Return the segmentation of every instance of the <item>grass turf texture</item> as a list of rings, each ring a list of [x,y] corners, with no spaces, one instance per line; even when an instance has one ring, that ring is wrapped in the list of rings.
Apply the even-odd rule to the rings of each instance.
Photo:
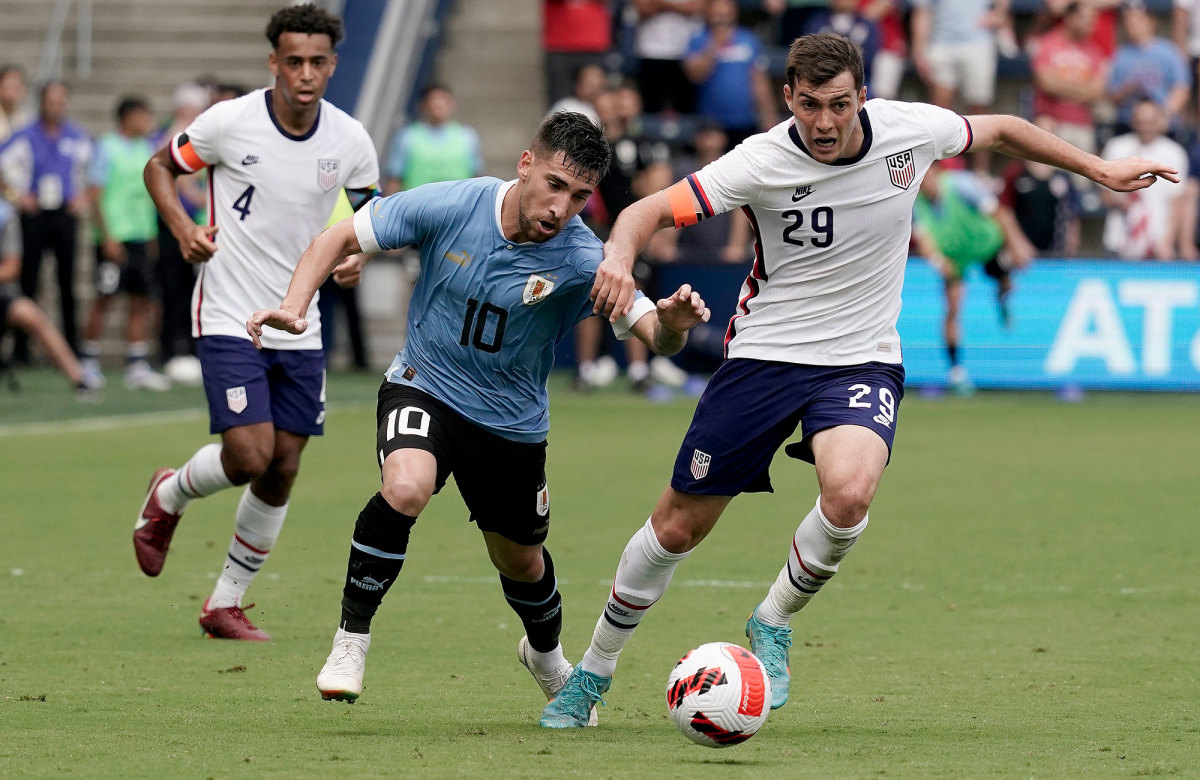
[[[99,407],[74,406],[58,377],[28,371],[22,396],[0,399],[0,495],[4,495],[0,630],[0,777],[560,777],[1077,777],[1198,776],[1200,600],[1194,548],[1200,439],[1192,396],[1095,395],[1069,406],[1037,394],[985,394],[971,399],[905,400],[895,456],[872,511],[872,524],[838,576],[794,623],[792,700],[747,744],[718,752],[695,746],[676,733],[665,712],[664,685],[675,659],[695,645],[720,639],[744,644],[743,622],[781,566],[790,535],[817,493],[811,468],[781,456],[774,467],[775,494],[739,498],[708,540],[678,570],[672,587],[627,648],[597,729],[551,733],[535,725],[542,703],[535,684],[514,657],[521,626],[505,603],[477,532],[453,489],[435,498],[416,527],[405,568],[377,618],[363,696],[355,706],[322,702],[313,684],[335,629],[348,540],[356,513],[378,485],[372,452],[375,377],[332,377],[328,436],[309,445],[282,541],[248,595],[260,605],[248,613],[276,639],[268,645],[202,640],[195,620],[227,545],[238,489],[192,504],[180,527],[162,577],[147,580],[137,569],[129,542],[133,519],[154,466],[180,463],[208,438],[204,417],[128,418],[91,427],[22,429],[29,420],[131,412],[150,400],[158,410],[198,408],[200,391],[185,388],[160,396],[109,389]],[[553,517],[550,540],[565,601],[564,644],[572,660],[585,648],[623,544],[644,521],[666,480],[694,402],[654,405],[617,391],[578,397],[556,378],[549,466]]]

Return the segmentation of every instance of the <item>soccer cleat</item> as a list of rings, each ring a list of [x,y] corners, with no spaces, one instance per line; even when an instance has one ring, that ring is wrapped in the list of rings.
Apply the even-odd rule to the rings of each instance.
[[[948,376],[949,389],[955,394],[962,397],[969,397],[974,395],[975,387],[973,383],[970,379],[964,366],[960,365],[951,366]]]
[[[543,673],[536,668],[532,659],[532,649],[525,635],[519,642],[517,650],[519,660],[530,672],[546,697],[547,701],[552,701],[566,683],[573,670],[572,664],[565,662],[557,668],[547,673]],[[590,713],[587,726],[597,726],[597,715],[593,707]]]
[[[207,600],[206,600],[199,618],[199,623],[206,636],[210,638],[250,641],[270,641],[270,635],[252,624],[240,606],[226,607],[209,609]],[[250,608],[255,605],[251,604],[245,608]]]
[[[612,677],[604,677],[576,668],[572,672],[556,697],[547,704],[539,721],[541,726],[549,728],[575,728],[589,725],[597,702],[603,703],[602,695],[610,689]]]
[[[135,525],[133,536],[135,552],[140,567],[147,576],[158,576],[163,567],[170,543],[181,515],[168,513],[160,505],[157,498],[157,487],[175,472],[169,468],[160,468],[153,475]]]
[[[156,372],[145,360],[138,360],[129,364],[125,370],[124,383],[126,389],[133,390],[145,389],[157,392],[162,392],[170,389],[171,381],[166,375]]]
[[[335,633],[332,650],[317,678],[316,685],[321,694],[323,700],[339,700],[354,703],[361,693],[365,671],[365,659],[370,643],[370,634],[350,633],[339,627]]]
[[[790,682],[790,670],[788,662],[788,649],[791,645],[791,629],[787,627],[777,627],[768,625],[758,620],[752,612],[746,626],[746,635],[750,641],[750,650],[764,664],[771,686],[771,709],[778,709],[787,702]]]

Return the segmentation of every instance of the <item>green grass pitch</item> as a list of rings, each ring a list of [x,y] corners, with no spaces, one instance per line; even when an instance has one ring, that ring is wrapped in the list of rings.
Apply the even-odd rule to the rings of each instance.
[[[150,397],[110,389],[100,407],[76,407],[59,377],[29,371],[22,394],[0,396],[0,777],[456,777],[1116,778],[1162,775],[1200,777],[1200,578],[1198,574],[1200,429],[1194,396],[1096,394],[1069,406],[1040,394],[985,394],[971,399],[905,400],[894,458],[872,510],[871,525],[835,580],[794,623],[792,698],[749,743],[718,752],[692,745],[676,732],[665,713],[664,684],[675,659],[695,645],[716,639],[744,643],[743,622],[783,562],[791,533],[816,496],[812,468],[781,456],[774,465],[775,494],[736,499],[714,533],[677,571],[673,585],[628,647],[596,729],[561,733],[538,728],[539,691],[514,656],[521,625],[506,606],[480,540],[453,489],[436,498],[416,526],[407,564],[376,620],[364,694],[357,705],[321,702],[313,684],[334,630],[353,519],[379,480],[372,452],[375,377],[332,377],[327,436],[310,444],[282,540],[250,593],[252,617],[276,640],[264,645],[203,640],[195,620],[225,552],[238,490],[195,503],[184,518],[162,577],[148,580],[136,569],[129,533],[148,478],[156,465],[178,464],[209,438],[197,389]],[[565,600],[564,646],[573,660],[585,649],[623,544],[648,515],[665,482],[694,401],[654,405],[619,391],[576,396],[555,378],[549,468],[553,518],[550,539]]]

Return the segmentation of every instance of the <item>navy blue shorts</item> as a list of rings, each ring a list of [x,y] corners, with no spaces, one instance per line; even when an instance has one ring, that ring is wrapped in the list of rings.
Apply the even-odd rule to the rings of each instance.
[[[877,432],[891,450],[905,374],[902,366],[875,362],[850,366],[816,366],[746,359],[731,359],[722,364],[704,391],[676,459],[671,486],[678,491],[690,494],[733,496],[745,492],[773,492],[768,469],[776,451],[800,425],[803,439],[785,448],[788,455],[812,463],[811,438],[819,431],[841,425],[859,425]]]
[[[205,336],[196,340],[196,354],[202,366],[204,385],[210,411],[210,433],[217,434],[234,427],[270,422],[278,429],[304,436],[322,435],[325,412],[325,363],[323,350],[257,350],[249,340],[230,336]]]

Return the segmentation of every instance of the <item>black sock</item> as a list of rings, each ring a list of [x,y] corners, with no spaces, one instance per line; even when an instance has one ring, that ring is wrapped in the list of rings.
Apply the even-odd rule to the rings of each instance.
[[[359,515],[354,531],[342,601],[340,628],[353,633],[369,633],[371,621],[385,594],[395,581],[403,565],[410,532],[417,519],[394,510],[379,493],[370,499]]]
[[[946,352],[948,357],[949,363],[952,367],[959,365],[959,348],[957,343],[946,343]]]
[[[558,645],[562,624],[561,605],[562,601],[557,585],[552,558],[543,546],[544,573],[541,579],[536,583],[519,582],[500,575],[503,592],[510,606],[522,620],[530,646],[537,652],[550,652]]]

